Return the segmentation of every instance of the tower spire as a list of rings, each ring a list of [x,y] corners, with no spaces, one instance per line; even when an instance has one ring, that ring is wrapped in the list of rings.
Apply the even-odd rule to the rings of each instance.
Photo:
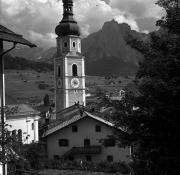
[[[74,20],[73,15],[73,0],[62,0],[63,2],[63,17],[59,24],[56,28],[55,31],[58,36],[73,35],[79,36],[80,34],[79,26],[78,26],[76,21]]]
[[[63,18],[61,22],[73,22],[77,23],[73,18],[73,0],[63,0]]]

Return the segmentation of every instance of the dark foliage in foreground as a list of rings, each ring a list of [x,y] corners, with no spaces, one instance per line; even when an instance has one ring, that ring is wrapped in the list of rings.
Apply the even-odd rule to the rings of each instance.
[[[167,11],[167,15],[156,23],[162,28],[157,32],[151,33],[151,42],[145,43],[133,39],[128,43],[131,43],[133,47],[144,53],[145,59],[141,64],[137,74],[135,83],[139,94],[136,97],[134,94],[126,92],[126,98],[118,104],[114,104],[119,112],[114,116],[116,125],[125,127],[129,134],[125,137],[121,136],[120,142],[126,145],[134,145],[133,160],[133,167],[136,174],[141,175],[175,175],[179,174],[180,170],[179,148],[180,146],[179,123],[180,105],[180,60],[180,22],[180,4],[179,0],[160,0],[156,3]],[[137,108],[133,110],[133,107],[139,107]]]
[[[48,161],[44,164],[46,164],[46,168],[54,169],[65,170],[82,170],[96,172],[101,172],[114,173],[119,172],[123,174],[129,174],[129,169],[125,162],[115,162],[117,163],[109,162],[105,162],[107,161],[97,163],[89,162],[85,161],[81,163],[82,162],[74,161],[68,161],[54,160],[50,160],[52,161]]]

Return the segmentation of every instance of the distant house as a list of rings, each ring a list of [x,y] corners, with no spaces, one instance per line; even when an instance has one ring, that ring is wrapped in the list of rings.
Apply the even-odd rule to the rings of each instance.
[[[40,119],[39,112],[35,110],[30,106],[25,104],[20,104],[18,105],[9,105],[8,107],[8,111],[9,111],[6,117],[6,123],[9,125],[8,130],[11,131],[16,130],[18,133],[18,129],[22,131],[23,143],[28,144],[34,142],[38,142],[39,138],[38,125],[38,120]]]
[[[67,107],[61,118],[57,119],[53,122],[50,123],[48,129],[44,133],[42,137],[46,139],[47,147],[47,154],[49,159],[57,159],[74,160],[91,161],[95,162],[106,161],[116,161],[114,162],[123,161],[128,161],[128,157],[130,154],[130,149],[127,147],[119,147],[115,142],[110,136],[114,135],[114,132],[117,131],[126,134],[122,129],[116,129],[112,123],[104,119],[94,115],[90,114],[90,113],[74,107],[74,110],[71,105],[69,112]]]
[[[114,101],[115,100],[120,101],[124,98],[125,94],[125,92],[122,88],[118,93],[113,94],[110,98],[110,100]]]

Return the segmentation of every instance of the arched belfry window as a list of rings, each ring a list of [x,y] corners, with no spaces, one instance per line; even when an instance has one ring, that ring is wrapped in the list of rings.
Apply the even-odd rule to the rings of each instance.
[[[78,65],[74,64],[72,66],[72,75],[74,76],[78,76],[77,70],[77,66]]]
[[[58,67],[58,77],[62,76],[61,75],[61,70],[59,65]]]

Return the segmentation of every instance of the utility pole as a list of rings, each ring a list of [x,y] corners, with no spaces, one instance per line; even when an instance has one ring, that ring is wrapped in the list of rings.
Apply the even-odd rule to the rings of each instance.
[[[2,144],[1,142],[2,158],[1,156],[2,160],[2,165],[3,175],[6,175],[7,174],[6,170],[5,155],[5,134],[4,136],[5,116],[4,112],[5,104],[5,94],[4,89],[5,91],[4,82],[4,67],[3,50],[3,42],[4,41],[0,40],[0,101],[1,117],[1,140]]]

